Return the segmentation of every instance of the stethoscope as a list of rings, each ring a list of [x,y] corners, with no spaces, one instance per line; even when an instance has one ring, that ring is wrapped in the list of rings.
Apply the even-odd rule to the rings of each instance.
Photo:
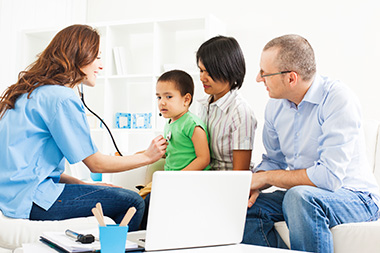
[[[114,146],[117,152],[120,156],[123,156],[119,150],[112,134],[109,128],[105,122],[104,122],[102,118],[101,118],[87,106],[84,100],[83,83],[81,83],[81,87],[79,92],[81,97],[82,102],[85,107],[91,113],[101,121],[102,125],[104,125],[106,128],[110,136]]]

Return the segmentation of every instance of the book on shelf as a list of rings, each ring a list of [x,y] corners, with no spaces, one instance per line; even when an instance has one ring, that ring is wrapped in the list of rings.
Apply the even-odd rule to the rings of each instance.
[[[80,234],[93,234],[96,238],[93,243],[85,244],[78,242],[73,238],[69,237],[63,232],[44,232],[40,237],[40,241],[49,246],[53,248],[59,252],[74,253],[99,252],[100,252],[100,242],[98,236],[99,232],[95,230],[89,231],[81,231]],[[135,243],[128,240],[126,242],[126,252],[133,251],[144,250]]]
[[[114,58],[116,69],[117,76],[118,75],[126,75],[128,71],[127,60],[127,52],[125,48],[126,47],[114,47],[113,50]]]

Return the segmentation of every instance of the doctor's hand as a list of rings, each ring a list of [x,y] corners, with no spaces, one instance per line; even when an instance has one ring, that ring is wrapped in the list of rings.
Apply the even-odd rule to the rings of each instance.
[[[117,188],[121,188],[123,187],[119,186],[113,184],[101,182],[93,182],[95,183],[91,182],[86,183],[84,184],[91,185],[104,186]]]
[[[160,135],[155,138],[152,141],[149,147],[145,150],[143,154],[147,156],[150,160],[151,162],[149,163],[153,163],[157,161],[161,158],[162,158],[166,151],[167,143],[165,137],[164,139],[162,135]]]

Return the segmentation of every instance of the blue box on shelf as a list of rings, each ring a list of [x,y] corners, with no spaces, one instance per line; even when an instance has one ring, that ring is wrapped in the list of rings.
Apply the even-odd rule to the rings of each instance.
[[[148,129],[152,128],[151,121],[151,119],[152,113],[133,113],[132,116],[132,128],[135,129]]]
[[[131,127],[131,114],[129,113],[122,113],[118,112],[117,114],[116,112],[115,123],[115,127],[117,128],[121,128],[130,129]]]

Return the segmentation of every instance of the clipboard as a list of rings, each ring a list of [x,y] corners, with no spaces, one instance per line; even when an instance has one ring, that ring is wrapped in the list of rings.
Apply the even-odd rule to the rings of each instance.
[[[95,241],[94,245],[89,244],[85,245],[82,245],[82,247],[70,247],[70,245],[68,245],[58,241],[59,240],[53,240],[56,238],[46,235],[49,235],[49,233],[44,233],[44,234],[40,236],[40,242],[41,242],[60,253],[89,253],[100,252],[100,245],[99,241]],[[126,248],[125,252],[141,252],[145,250],[145,248],[137,245],[130,245]],[[51,232],[51,235],[61,235],[65,233]]]

